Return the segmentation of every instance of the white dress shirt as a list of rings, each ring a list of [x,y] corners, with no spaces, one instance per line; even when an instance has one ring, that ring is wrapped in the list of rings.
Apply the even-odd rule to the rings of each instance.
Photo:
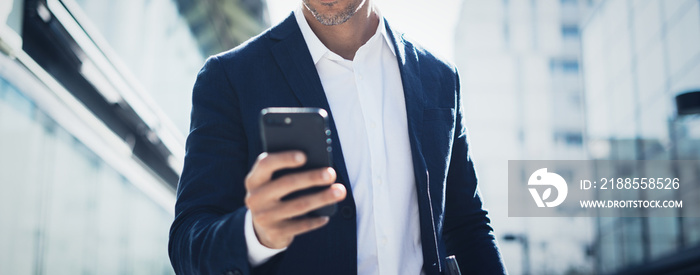
[[[395,50],[385,27],[383,17],[377,12],[380,19],[376,32],[355,54],[354,60],[347,60],[327,48],[314,34],[299,7],[294,13],[319,75],[336,125],[356,206],[358,274],[421,274],[423,262],[417,198],[407,123],[407,118],[403,88]],[[261,264],[284,249],[270,249],[260,244],[253,231],[252,220],[248,211],[245,223],[245,232],[250,262],[254,266]]]

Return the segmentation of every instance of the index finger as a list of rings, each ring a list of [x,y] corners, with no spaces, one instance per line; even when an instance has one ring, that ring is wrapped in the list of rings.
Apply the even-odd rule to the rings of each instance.
[[[285,152],[269,153],[265,152],[260,154],[257,159],[246,178],[246,186],[247,190],[252,190],[257,188],[266,182],[270,181],[273,173],[279,170],[287,168],[294,168],[302,166],[306,162],[306,157],[302,151],[286,151]]]

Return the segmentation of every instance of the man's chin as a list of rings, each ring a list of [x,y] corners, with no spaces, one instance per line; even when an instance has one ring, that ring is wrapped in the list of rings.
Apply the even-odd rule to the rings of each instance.
[[[351,16],[336,16],[334,17],[325,18],[323,17],[316,17],[317,21],[326,26],[334,26],[342,24],[348,21],[350,17]]]
[[[304,3],[306,7],[316,19],[317,21],[326,26],[333,26],[342,24],[348,21],[357,11],[364,1],[347,3],[341,3],[341,1],[335,0],[318,0],[318,2],[311,0],[305,0]]]
[[[352,17],[354,13],[349,12],[348,10],[327,12],[323,12],[319,10],[315,10],[311,12],[315,19],[322,24],[326,26],[333,26],[342,24],[348,21]],[[323,7],[320,8],[323,9]]]

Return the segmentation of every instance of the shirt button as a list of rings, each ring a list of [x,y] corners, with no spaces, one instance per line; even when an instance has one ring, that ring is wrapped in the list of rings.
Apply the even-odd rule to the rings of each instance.
[[[362,74],[359,74],[358,72],[357,77],[358,80],[362,80],[363,78]]]
[[[382,237],[381,241],[381,245],[383,245],[383,246],[387,244],[388,241],[386,237]]]
[[[382,180],[378,178],[378,179],[375,180],[375,182],[377,185],[381,185],[382,184]]]
[[[370,125],[371,128],[375,128],[376,127],[376,123],[375,122],[371,122]]]

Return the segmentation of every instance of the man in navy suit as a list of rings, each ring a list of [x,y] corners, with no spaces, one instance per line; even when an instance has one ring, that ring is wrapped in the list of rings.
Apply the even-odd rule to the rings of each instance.
[[[390,28],[369,0],[303,0],[301,7],[281,23],[234,49],[209,58],[199,74],[193,90],[191,129],[187,142],[185,164],[178,188],[175,220],[171,228],[169,248],[171,261],[176,272],[182,274],[438,274],[445,273],[445,257],[455,255],[463,274],[504,274],[505,270],[477,189],[477,179],[469,153],[456,69]],[[306,159],[302,152],[262,153],[258,120],[262,108],[275,107],[318,107],[329,111],[334,166],[270,179],[276,170],[301,166]],[[333,217],[293,218],[309,211],[336,202],[339,210]],[[280,199],[293,191],[321,185],[331,185],[325,191],[285,201]]]

